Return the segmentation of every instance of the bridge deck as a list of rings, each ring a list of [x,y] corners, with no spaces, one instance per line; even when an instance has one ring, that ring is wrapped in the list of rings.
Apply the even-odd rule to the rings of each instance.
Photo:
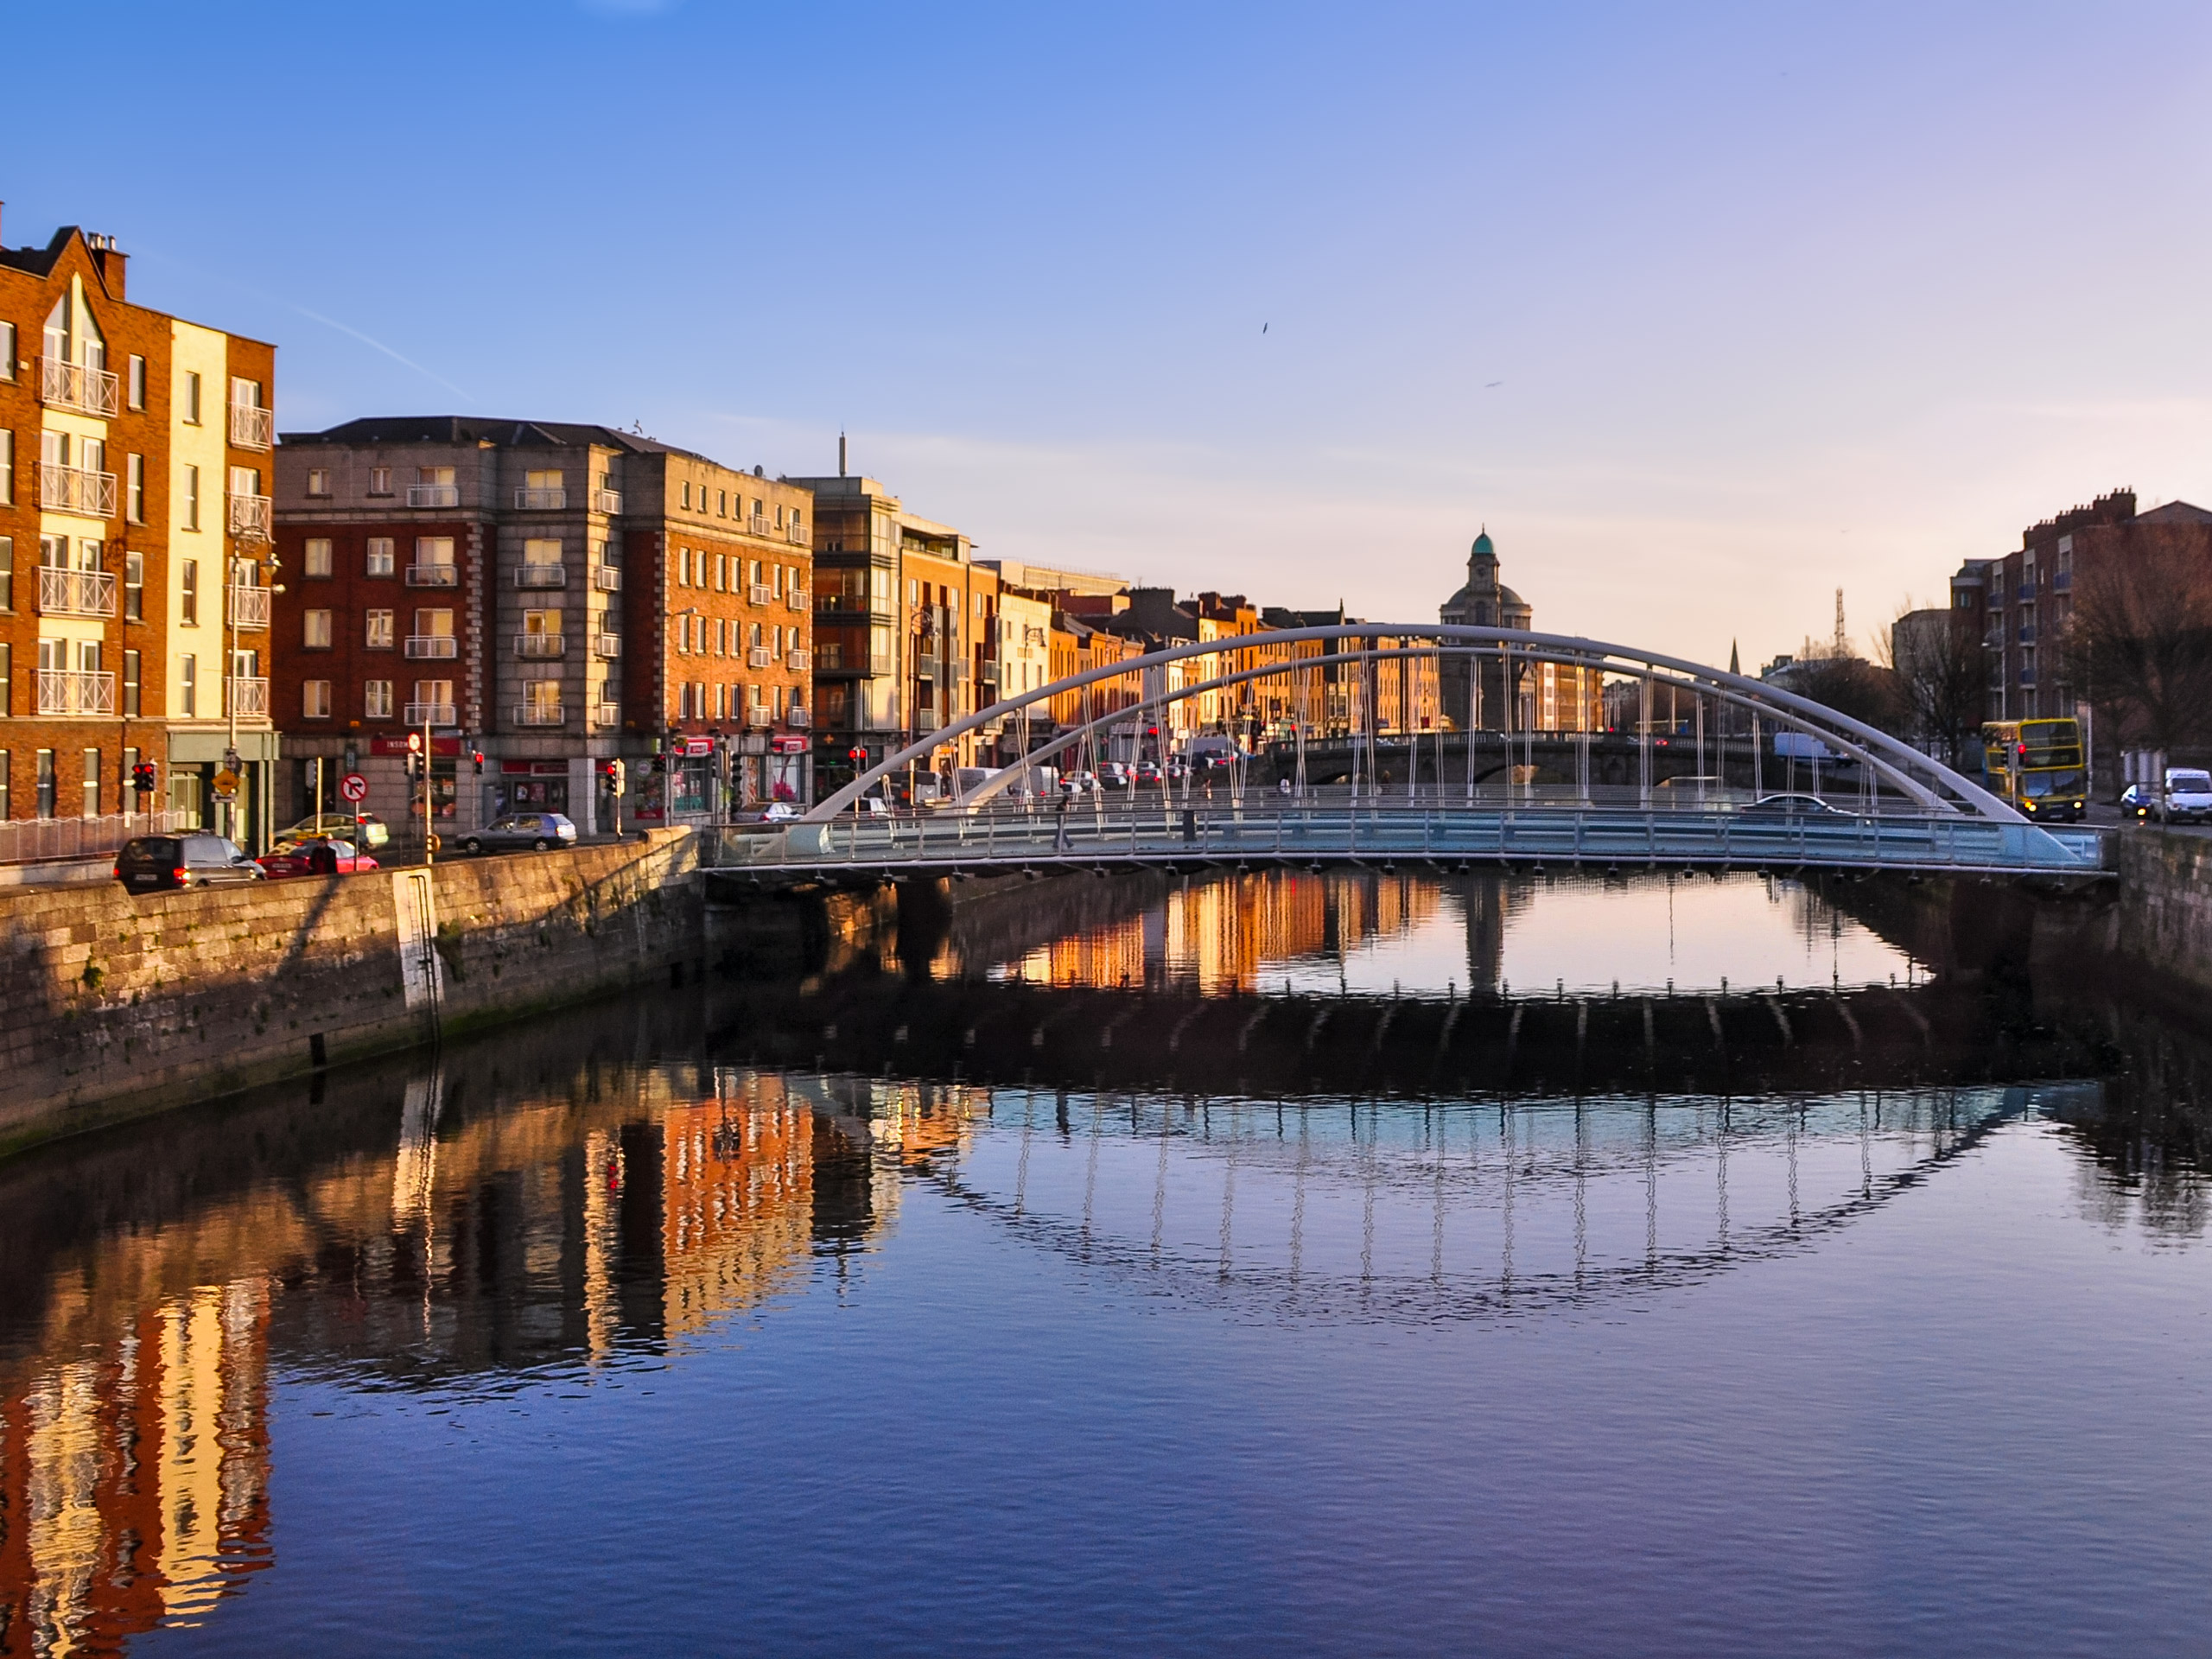
[[[2097,878],[2106,874],[2102,832],[1951,816],[1838,813],[1769,818],[1723,809],[1659,810],[1548,805],[1471,808],[1452,804],[1287,804],[1077,805],[1064,817],[1048,808],[915,815],[889,821],[855,819],[724,836],[719,866],[777,880],[814,880],[842,873],[895,874],[1064,867],[1168,866],[1192,862],[1385,862],[1402,858],[1458,862],[1544,862],[1629,868],[1653,866],[1811,868]]]

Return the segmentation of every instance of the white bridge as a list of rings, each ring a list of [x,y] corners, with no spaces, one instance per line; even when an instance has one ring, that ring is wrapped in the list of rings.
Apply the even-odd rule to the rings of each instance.
[[[2105,873],[2101,834],[2035,823],[1981,785],[1880,730],[1773,685],[1682,660],[1569,637],[1470,626],[1348,622],[1175,646],[1061,679],[953,721],[885,758],[793,823],[725,838],[719,865],[779,883],[1084,868],[1427,861],[1446,869],[1496,868],[1825,869],[2095,878]],[[1173,728],[1172,706],[1268,679],[1281,681],[1294,761],[1272,785],[1255,784],[1248,761],[1149,788],[1048,799],[1018,786],[1033,775],[1016,762],[939,808],[887,817],[854,813],[853,803],[908,767],[931,771],[959,737],[981,729],[1027,731],[1031,711],[1075,693],[1084,716],[1027,752],[1028,766],[1096,754],[1112,728]],[[1538,785],[1525,779],[1539,734],[1514,728],[1511,696],[1494,728],[1446,738],[1439,728],[1382,730],[1387,677],[1396,676],[1405,710],[1414,675],[1512,686],[1533,663],[1563,664],[1639,683],[1638,781],[1625,787],[1592,782],[1589,734],[1543,733],[1548,753],[1579,752],[1575,781]],[[1343,785],[1309,786],[1302,761],[1312,705],[1325,673],[1365,761]],[[1750,789],[1726,781],[1674,791],[1656,776],[1655,743],[1694,757],[1699,779],[1748,767]],[[1768,739],[1798,733],[1803,760],[1775,758]],[[1663,741],[1649,715],[1662,694],[1674,715]]]

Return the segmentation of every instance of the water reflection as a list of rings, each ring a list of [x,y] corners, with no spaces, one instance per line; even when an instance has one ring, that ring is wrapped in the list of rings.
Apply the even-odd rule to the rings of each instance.
[[[1034,915],[1027,897],[1010,901],[1053,935],[1028,944],[998,916],[958,918],[932,966],[938,977],[984,976],[1044,985],[1185,988],[1207,995],[1253,991],[1454,994],[1726,989],[1727,984],[1835,988],[1912,981],[1925,970],[1909,951],[1803,883],[1750,874],[1718,877],[1667,874],[1611,880],[1582,875],[1455,878],[1412,872],[1266,870],[1203,881],[1117,877],[1102,916]]]
[[[879,1259],[914,1264],[905,1287],[1028,1269],[1070,1287],[1259,1332],[1510,1331],[1562,1315],[1651,1311],[1760,1265],[1813,1257],[1874,1217],[1935,1212],[1977,1156],[2022,1136],[2063,1141],[2083,1218],[2183,1249],[2204,1231],[2206,1047],[2117,1007],[1999,983],[1889,986],[1882,953],[1908,954],[1816,898],[1751,882],[1684,884],[1675,909],[1676,988],[1564,972],[1602,921],[1657,949],[1668,890],[1418,880],[1367,876],[1081,888],[1084,925],[1042,945],[987,910],[958,918],[932,975],[865,970],[809,988],[721,984],[587,1010],[544,1025],[66,1142],[0,1166],[0,1653],[111,1649],[159,1625],[221,1624],[301,1541],[270,1492],[288,1447],[282,1396],[486,1401],[531,1389],[586,1392],[644,1366],[717,1367],[741,1344],[770,1344],[816,1300],[867,1302]],[[698,1500],[682,1452],[662,1448],[604,1495],[632,1510]],[[864,1396],[879,1379],[820,1338],[817,1388]],[[992,1322],[951,1314],[950,1349],[989,1348]],[[956,1377],[976,1398],[1004,1385],[1003,1355]],[[526,1510],[543,1498],[526,1470],[501,1501]],[[760,1416],[761,1455],[801,1432]],[[734,1541],[706,1524],[696,1548],[720,1561]],[[1492,995],[1470,998],[1462,972],[1495,969]],[[1736,927],[1756,935],[1742,957],[1720,949]]]

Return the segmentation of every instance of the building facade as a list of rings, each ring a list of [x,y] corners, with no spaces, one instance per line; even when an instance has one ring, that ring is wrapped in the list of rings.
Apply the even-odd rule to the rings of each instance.
[[[137,306],[126,298],[126,257],[109,238],[65,227],[43,247],[0,251],[0,819],[107,815],[154,806],[257,845],[269,829],[276,744],[268,715],[270,480],[274,347]],[[128,787],[141,760],[156,766],[156,794],[143,800]]]
[[[1515,661],[1500,654],[1446,654],[1441,675],[1444,716],[1459,730],[1501,729],[1572,732],[1602,729],[1606,723],[1601,671],[1572,664]],[[1498,556],[1484,527],[1471,546],[1465,584],[1440,607],[1440,621],[1446,625],[1526,631],[1533,629],[1533,607],[1500,581]]]
[[[612,820],[603,763],[621,757],[629,775],[624,822],[699,822],[766,798],[810,798],[811,499],[804,490],[607,426],[437,416],[358,420],[321,433],[285,435],[277,456],[276,532],[288,579],[276,611],[282,663],[273,691],[295,804],[333,810],[340,778],[357,772],[368,782],[367,805],[400,832],[420,823],[420,790],[405,775],[409,733],[430,732],[432,813],[442,836],[461,835],[506,810],[563,811],[589,834]]]

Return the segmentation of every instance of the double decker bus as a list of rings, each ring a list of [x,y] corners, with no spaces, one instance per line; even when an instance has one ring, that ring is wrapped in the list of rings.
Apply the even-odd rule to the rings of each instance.
[[[2088,789],[2087,770],[2078,722],[2075,718],[2044,718],[1986,722],[1981,728],[1987,787],[2030,817],[2043,821],[2079,821],[2084,815]]]

